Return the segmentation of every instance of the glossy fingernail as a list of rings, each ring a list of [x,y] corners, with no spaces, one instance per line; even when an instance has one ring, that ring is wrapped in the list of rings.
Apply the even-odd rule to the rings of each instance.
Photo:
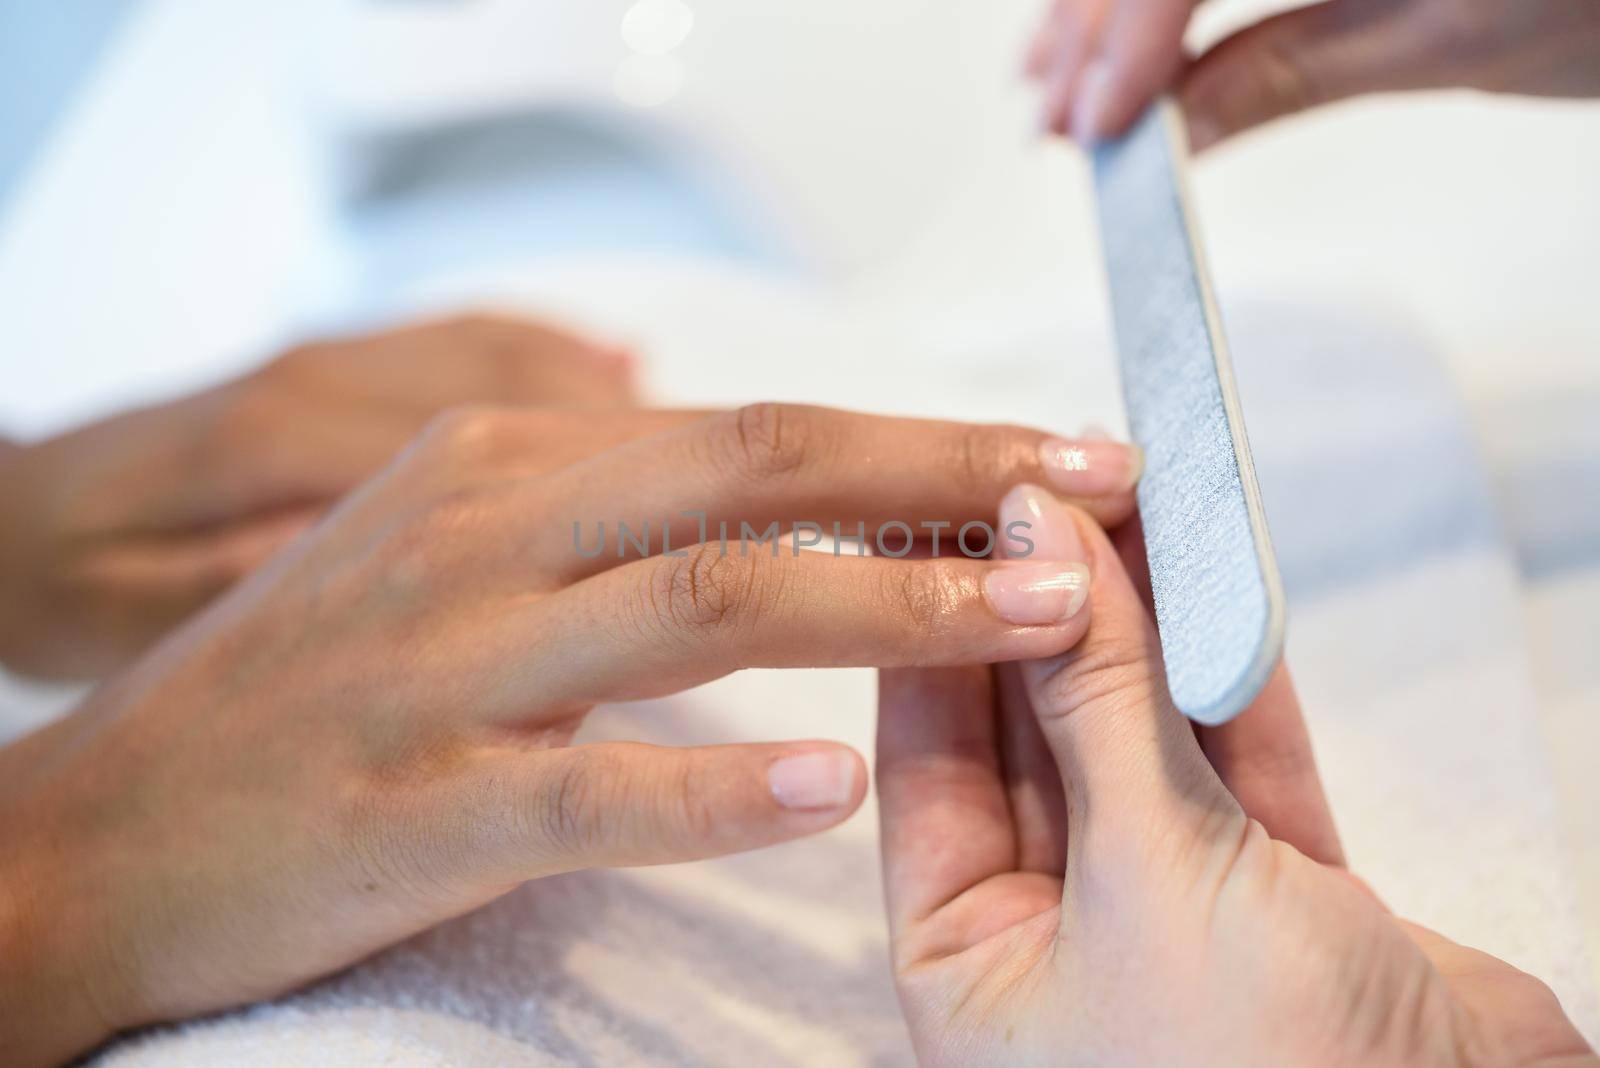
[[[785,808],[803,810],[833,809],[846,805],[854,795],[857,763],[851,753],[835,750],[825,750],[784,757],[771,764],[768,770],[768,779],[774,798]]]
[[[1112,86],[1113,70],[1104,59],[1094,59],[1085,68],[1079,83],[1072,112],[1071,129],[1073,139],[1081,146],[1088,148],[1103,137]]]
[[[1016,487],[1003,499],[1000,509],[1002,532],[1001,545],[1007,556],[1042,561],[1075,562],[1087,560],[1087,554],[1071,510],[1046,489],[1025,484]]]
[[[1061,622],[1077,614],[1088,594],[1089,572],[1083,564],[1042,563],[1001,563],[985,577],[985,593],[997,614],[1008,622],[1019,625],[1041,625]]]
[[[1143,453],[1137,446],[1104,439],[1086,437],[1078,440],[1050,439],[1042,443],[1039,450],[1041,464],[1053,487],[1064,494],[1077,497],[1101,497],[1125,492],[1135,485],[1143,468]]]

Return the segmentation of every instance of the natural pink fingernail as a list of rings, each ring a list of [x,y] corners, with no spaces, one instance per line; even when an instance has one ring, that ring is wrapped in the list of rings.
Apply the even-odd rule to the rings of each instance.
[[[774,762],[768,769],[769,784],[774,797],[784,808],[804,810],[834,809],[847,805],[854,795],[857,764],[853,754],[837,750],[823,750],[784,757]]]
[[[1071,129],[1073,138],[1081,147],[1088,148],[1104,136],[1114,71],[1104,59],[1095,59],[1085,67],[1078,86],[1072,113]]]
[[[1020,625],[1038,625],[1058,623],[1071,617],[1081,608],[1088,594],[1089,572],[1085,565],[1044,562],[1032,564],[1010,563],[998,566],[985,577],[985,593],[997,614],[1008,622]]]
[[[1039,450],[1041,465],[1054,488],[1067,495],[1078,497],[1103,497],[1125,492],[1135,485],[1143,468],[1143,453],[1137,446],[1103,439],[1086,437],[1078,440],[1050,439],[1042,443]]]
[[[1009,558],[1027,558],[1040,561],[1078,562],[1087,560],[1087,553],[1071,510],[1043,488],[1026,484],[1013,488],[1000,505],[1001,548]]]

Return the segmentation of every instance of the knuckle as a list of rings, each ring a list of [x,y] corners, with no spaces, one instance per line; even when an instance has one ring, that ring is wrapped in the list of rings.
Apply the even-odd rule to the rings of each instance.
[[[1028,444],[1029,433],[1017,427],[1002,425],[971,425],[959,430],[955,461],[951,466],[962,489],[970,493],[985,493],[1011,484],[1025,465],[1029,452],[1038,446]]]
[[[262,380],[272,382],[295,380],[306,374],[313,372],[337,353],[342,346],[337,342],[326,341],[322,342],[307,342],[294,345],[284,351],[257,370],[254,376]]]
[[[752,482],[761,482],[793,475],[809,461],[815,420],[810,412],[799,406],[765,402],[744,406],[723,417],[720,436],[728,464],[737,475]]]
[[[1307,109],[1325,101],[1326,96],[1299,53],[1290,42],[1270,36],[1261,44],[1256,56],[1256,73],[1266,99],[1274,101],[1279,112],[1288,113]]]
[[[1415,39],[1429,43],[1436,54],[1448,56],[1473,56],[1483,51],[1486,43],[1499,44],[1506,31],[1506,14],[1500,6],[1460,0],[1433,0],[1433,2],[1414,6],[1414,13],[1421,22]]]
[[[757,580],[755,567],[750,560],[723,554],[716,544],[702,544],[689,549],[686,556],[667,558],[658,571],[651,592],[651,603],[659,625],[676,632],[718,629],[742,620],[747,623],[756,598]]]
[[[487,333],[520,326],[520,321],[503,314],[481,309],[472,309],[459,312],[440,320],[438,324],[441,328],[470,333]]]
[[[596,847],[600,821],[594,818],[597,812],[604,811],[605,799],[600,793],[616,778],[610,772],[608,759],[597,751],[588,755],[585,761],[563,761],[551,768],[542,789],[535,796],[528,815],[527,835],[552,857],[586,855]]]
[[[885,581],[889,584],[888,596],[899,616],[916,632],[926,637],[939,636],[950,629],[962,605],[975,590],[969,589],[970,581],[945,564],[932,562],[925,564],[910,564],[887,569]]]
[[[261,441],[281,434],[286,417],[291,409],[275,380],[258,374],[236,383],[222,391],[213,410],[209,434],[205,434],[198,443],[202,451],[201,459],[213,462],[225,462],[226,457],[236,455],[241,451],[259,449]]]
[[[259,460],[262,442],[282,439],[285,429],[294,419],[293,400],[276,382],[257,373],[221,389],[209,404],[197,430],[182,447],[181,463],[189,477],[203,483],[229,484],[269,466]]]
[[[433,462],[456,468],[476,466],[495,456],[510,418],[505,410],[482,406],[463,406],[443,410],[430,421],[421,438],[421,452]]]
[[[716,808],[707,795],[707,784],[695,760],[687,759],[678,763],[666,776],[665,797],[666,811],[671,813],[671,834],[681,835],[680,844],[689,846],[709,841],[716,832],[718,824]]]
[[[1130,707],[1152,700],[1160,693],[1161,682],[1152,673],[1152,664],[1159,663],[1155,650],[1150,649],[1145,635],[1112,630],[1097,634],[1057,657],[1051,662],[1038,687],[1037,712],[1042,720],[1063,719],[1084,708],[1111,705]]]
[[[377,588],[393,593],[424,593],[453,578],[459,550],[473,543],[472,531],[482,526],[494,507],[494,501],[479,489],[465,488],[447,492],[414,509],[394,523],[385,536],[381,552],[373,554],[371,562],[377,573],[369,577]]]

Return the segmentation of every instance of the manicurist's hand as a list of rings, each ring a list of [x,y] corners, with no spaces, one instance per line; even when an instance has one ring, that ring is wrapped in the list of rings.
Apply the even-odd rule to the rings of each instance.
[[[1085,142],[1120,134],[1158,93],[1174,87],[1184,106],[1197,150],[1271,119],[1355,95],[1385,91],[1455,87],[1547,96],[1583,97],[1600,94],[1600,5],[1586,0],[1327,0],[1280,14],[1228,37],[1193,60],[1184,55],[1182,40],[1199,0],[1055,0],[1031,45],[1027,69],[1044,84],[1043,121],[1046,127]]]
[[[628,356],[536,323],[476,314],[367,336],[302,345],[247,376],[197,395],[121,415],[34,445],[0,447],[0,664],[43,677],[96,678],[132,658],[165,631],[224,590],[390,459],[443,408],[470,403],[609,408],[632,402]]]
[[[468,411],[443,418],[397,462],[235,589],[103,686],[73,715],[0,751],[0,1044],[10,1065],[67,1057],[121,1028],[203,1012],[281,992],[544,875],[588,867],[690,860],[791,839],[836,824],[858,806],[866,786],[861,758],[843,745],[811,741],[674,750],[635,744],[570,744],[576,727],[596,702],[670,694],[747,666],[976,664],[1055,654],[1083,634],[1081,565],[951,557],[915,560],[737,545],[742,529],[805,521],[843,528],[994,521],[995,502],[1018,480],[1048,481],[1112,522],[1129,514],[1137,459],[1113,442],[1062,443],[1035,431],[862,416],[769,404],[731,413]],[[649,522],[649,555],[615,540],[619,520],[638,537]]]
[[[1547,987],[1507,964],[1395,917],[1342,865],[1290,684],[1281,671],[1257,702],[1221,733],[1196,732],[1167,699],[1154,624],[1115,550],[1096,526],[1041,492],[1023,489],[1007,500],[1010,514],[1037,514],[1055,535],[1035,555],[1087,561],[1092,574],[1088,634],[1067,653],[995,669],[961,667],[883,672],[877,773],[895,976],[916,1048],[932,1064],[1265,1066],[1572,1065],[1597,1063]]]

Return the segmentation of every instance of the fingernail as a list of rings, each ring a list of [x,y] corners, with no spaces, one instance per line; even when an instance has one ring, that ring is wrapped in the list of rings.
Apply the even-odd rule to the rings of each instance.
[[[1040,112],[1038,122],[1039,132],[1046,135],[1054,133],[1065,135],[1068,117],[1067,111],[1077,66],[1065,56],[1053,62],[1044,80]]]
[[[1051,484],[1062,493],[1078,497],[1101,497],[1124,492],[1134,487],[1143,468],[1143,453],[1137,446],[1099,438],[1086,437],[1077,440],[1049,439],[1042,443],[1039,451],[1041,463]]]
[[[1000,508],[1001,546],[1009,558],[1028,558],[1040,561],[1076,562],[1087,560],[1087,554],[1071,511],[1048,491],[1040,487],[1025,484],[1014,488],[1003,500]]]
[[[852,754],[835,750],[806,753],[782,758],[769,765],[768,777],[771,790],[778,803],[785,808],[801,810],[834,809],[848,804],[854,793],[857,764]]]
[[[1088,594],[1089,576],[1087,567],[1081,564],[1039,563],[1003,563],[990,572],[985,578],[985,592],[996,613],[1007,622],[1020,625],[1037,625],[1058,623],[1071,617],[1081,608]]]
[[[1104,135],[1105,114],[1110,102],[1113,70],[1104,59],[1095,59],[1085,68],[1078,87],[1076,100],[1073,108],[1071,127],[1073,139],[1082,147],[1090,147]]]
[[[1189,147],[1192,153],[1197,153],[1209,147],[1220,139],[1221,131],[1217,122],[1209,116],[1202,114],[1197,115],[1191,113],[1188,118]]]

